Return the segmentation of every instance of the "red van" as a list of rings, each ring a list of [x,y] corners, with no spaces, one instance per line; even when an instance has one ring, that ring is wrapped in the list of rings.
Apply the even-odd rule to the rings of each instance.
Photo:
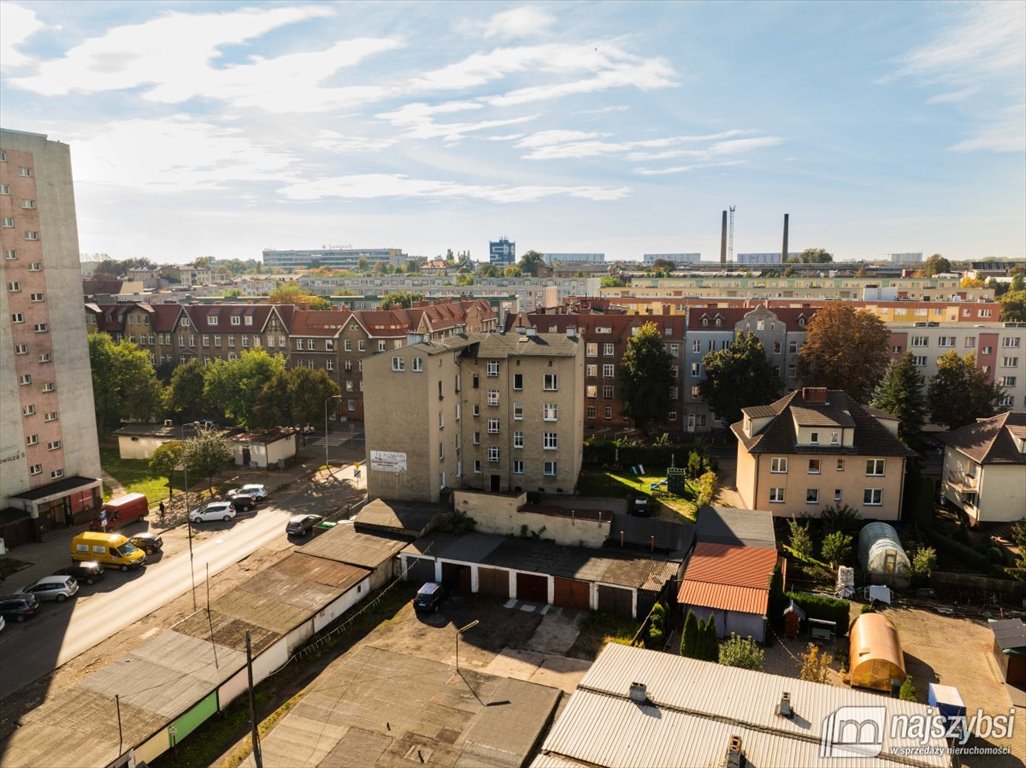
[[[131,493],[119,497],[113,498],[103,505],[98,516],[90,523],[90,530],[107,532],[117,529],[145,517],[149,510],[147,497],[140,493]]]

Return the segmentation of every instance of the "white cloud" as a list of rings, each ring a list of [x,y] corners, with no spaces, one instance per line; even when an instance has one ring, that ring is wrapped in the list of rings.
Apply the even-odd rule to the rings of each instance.
[[[949,148],[954,151],[965,152],[974,151],[1009,152],[1021,152],[1026,150],[1026,103],[1007,108],[986,122],[976,131],[974,136]]]
[[[595,201],[608,201],[622,199],[632,191],[629,187],[538,185],[508,186],[467,184],[456,182],[413,178],[399,174],[356,174],[294,183],[284,188],[283,194],[291,200],[314,200],[334,197],[348,199],[409,198],[442,199],[465,198],[480,199],[495,203],[531,202],[557,196],[588,199]]]
[[[641,168],[635,169],[634,173],[641,176],[657,176],[683,173],[708,168],[733,166],[742,164],[746,161],[735,160],[729,161],[706,163],[701,163],[683,166],[673,166],[661,168]]]
[[[447,141],[457,141],[466,134],[494,128],[525,123],[538,118],[537,114],[473,122],[435,122],[434,115],[482,109],[484,105],[474,102],[448,102],[435,105],[420,103],[407,104],[391,112],[382,113],[376,116],[386,120],[403,131],[404,135],[411,138],[420,139],[442,138]]]
[[[712,134],[688,136],[675,136],[629,141],[606,141],[607,133],[560,130],[543,131],[528,136],[516,142],[515,147],[530,150],[522,157],[526,159],[543,160],[581,158],[623,154],[631,161],[646,161],[688,157],[698,159],[707,159],[718,156],[744,152],[781,143],[782,139],[775,137],[759,137],[718,141],[706,147],[669,149],[661,152],[637,151],[675,147],[682,144],[695,144],[753,133],[749,130],[736,129]]]
[[[375,151],[388,148],[396,143],[395,139],[380,137],[369,137],[344,134],[334,130],[322,129],[316,135],[311,142],[311,146],[316,148],[334,152],[354,152]]]
[[[627,159],[633,161],[647,161],[671,159],[690,158],[698,160],[708,160],[718,156],[738,154],[781,144],[784,139],[777,137],[755,137],[744,139],[732,139],[724,141],[717,141],[706,147],[695,149],[674,149],[661,152],[634,152],[628,155]],[[745,130],[733,130],[701,137],[691,137],[697,140],[707,140],[743,134],[752,132]]]
[[[492,16],[486,26],[484,33],[485,38],[502,37],[508,38],[517,37],[524,37],[538,34],[550,27],[556,22],[556,18],[551,14],[535,7],[526,6],[501,12]]]
[[[926,104],[931,105],[949,103],[959,103],[967,100],[978,92],[975,88],[965,88],[954,91],[946,92],[927,99]]]
[[[33,10],[10,2],[1,2],[0,7],[0,59],[5,69],[19,67],[34,60],[29,56],[18,50],[19,46],[26,41],[33,35],[46,27],[38,18]]]
[[[528,136],[517,142],[516,147],[528,148],[546,147],[571,142],[577,142],[590,139],[596,139],[609,135],[603,133],[572,130],[549,130],[535,133]]]

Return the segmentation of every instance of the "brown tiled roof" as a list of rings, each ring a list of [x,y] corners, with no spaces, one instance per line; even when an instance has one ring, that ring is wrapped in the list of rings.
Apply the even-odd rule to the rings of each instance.
[[[222,330],[233,329],[237,332],[256,333],[262,331],[268,318],[274,309],[273,305],[261,304],[230,304],[219,304],[199,305],[195,304],[183,305],[183,310],[188,316],[194,328],[199,332],[204,332],[213,329]],[[231,316],[252,317],[254,321],[249,325],[232,326],[230,320]],[[209,324],[209,318],[217,317],[217,325]]]
[[[468,351],[472,356],[480,358],[505,358],[509,356],[527,356],[572,357],[577,354],[578,344],[577,339],[570,338],[563,334],[540,333],[531,336],[515,334],[474,334],[469,337],[475,344]]]
[[[791,407],[792,417],[799,426],[824,426],[829,427],[834,426],[850,428],[856,426],[850,413],[846,411],[842,405],[832,402],[810,407],[792,402]]]
[[[349,319],[353,313],[349,310],[297,310],[293,313],[290,331],[295,336],[314,336],[332,338],[336,337]]]
[[[678,595],[678,603],[765,615],[768,601],[770,579],[777,561],[777,553],[774,548],[737,546],[723,543],[698,542],[688,564]]]
[[[679,341],[684,338],[686,319],[684,315],[639,315],[595,314],[590,313],[578,314],[564,314],[533,313],[524,315],[509,315],[506,321],[506,330],[512,330],[518,327],[533,327],[542,333],[565,333],[568,328],[576,329],[586,341],[621,342],[629,339],[634,328],[638,328],[650,322],[656,325],[664,339]],[[610,333],[598,333],[597,328],[610,328]],[[670,335],[665,335],[665,327],[672,329]]]
[[[913,456],[912,452],[870,413],[841,390],[829,390],[826,404],[807,403],[802,400],[801,389],[786,395],[772,404],[755,408],[742,408],[743,412],[751,418],[772,417],[760,432],[749,438],[743,431],[743,420],[730,426],[735,435],[750,453],[766,453],[789,454],[802,453],[836,455]],[[834,445],[798,446],[792,410],[798,410],[804,418],[810,418],[809,411],[828,414],[830,418],[840,418],[845,413],[854,426],[854,446],[850,447]],[[800,422],[807,425],[814,422]]]
[[[151,318],[151,324],[155,332],[172,332],[177,324],[179,316],[182,310],[181,305],[171,304],[159,304],[153,306],[153,312]]]
[[[733,332],[735,324],[743,319],[746,314],[752,310],[748,307],[690,307],[687,314],[688,329],[697,331],[706,330],[717,330]],[[715,323],[718,316],[722,319],[722,324],[717,327]],[[703,323],[704,318],[708,318],[708,324]]]
[[[952,431],[945,436],[944,441],[949,446],[981,464],[1026,464],[1026,454],[1019,452],[1014,438],[1026,434],[1026,412],[1007,412]]]

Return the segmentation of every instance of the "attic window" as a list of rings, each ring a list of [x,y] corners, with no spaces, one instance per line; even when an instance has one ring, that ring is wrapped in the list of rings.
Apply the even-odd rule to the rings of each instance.
[[[707,317],[703,317],[702,320],[702,325],[704,326],[708,326],[709,322],[709,318]]]
[[[717,316],[715,324],[718,327],[722,326],[722,318]]]

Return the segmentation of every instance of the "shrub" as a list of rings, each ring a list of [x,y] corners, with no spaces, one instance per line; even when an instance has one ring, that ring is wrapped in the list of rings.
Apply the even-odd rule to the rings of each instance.
[[[742,638],[732,633],[730,638],[722,643],[719,648],[719,661],[721,665],[737,667],[751,670],[762,671],[765,653],[751,637]]]
[[[821,513],[822,529],[827,534],[838,532],[854,536],[860,528],[862,521],[857,510],[849,505],[836,503],[832,506],[825,507]]]
[[[700,454],[696,451],[692,450],[688,458],[687,466],[688,476],[693,478],[697,478],[703,473],[704,463]]]
[[[876,609],[870,604],[862,604],[860,611],[861,614],[871,613],[875,613]]]
[[[699,506],[710,504],[716,496],[719,490],[718,477],[714,471],[708,471],[700,476],[698,494],[696,500]]]
[[[824,683],[828,682],[828,671],[833,659],[831,655],[819,649],[815,644],[809,643],[805,652],[800,655],[801,667],[799,679],[814,682]]]
[[[647,648],[661,650],[665,643],[663,629],[651,626],[645,644]]]
[[[899,692],[899,699],[904,701],[917,702],[917,697],[916,690],[912,676],[907,676],[901,685]]]
[[[913,576],[925,577],[929,577],[930,573],[936,568],[937,557],[936,550],[932,547],[921,547],[914,550],[911,560],[911,568]]]
[[[700,656],[696,657],[703,660],[717,662],[719,657],[719,645],[714,616],[710,613],[705,623],[700,624],[699,639],[698,644]]]
[[[840,530],[836,530],[825,536],[821,548],[822,558],[834,568],[850,561],[853,555],[853,537]]]
[[[692,610],[689,609],[686,616],[683,627],[680,652],[682,656],[693,658],[698,658],[698,647],[699,625],[697,617]]]
[[[795,518],[790,518],[788,524],[790,533],[789,538],[789,545],[797,557],[804,560],[811,558],[813,551],[813,543],[809,531],[809,526],[807,522],[802,522]]]
[[[831,621],[835,622],[837,634],[842,635],[846,634],[849,622],[850,607],[848,601],[823,595],[807,593],[792,593],[786,595],[805,611],[808,618]]]

